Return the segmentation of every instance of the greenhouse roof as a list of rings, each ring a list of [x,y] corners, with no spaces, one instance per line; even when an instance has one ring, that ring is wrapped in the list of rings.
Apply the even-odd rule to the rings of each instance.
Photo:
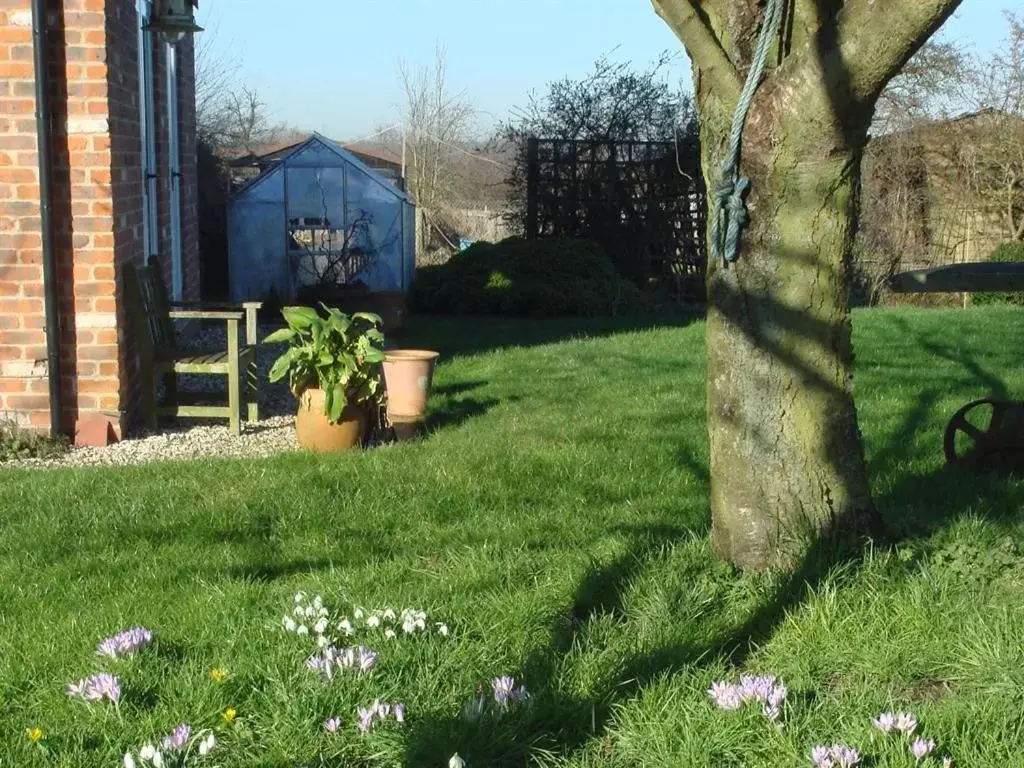
[[[233,197],[239,197],[260,184],[282,164],[288,164],[290,159],[295,157],[313,144],[319,144],[328,150],[337,158],[337,162],[325,167],[339,167],[345,165],[351,165],[364,173],[389,191],[398,199],[412,203],[412,199],[405,191],[393,184],[391,180],[375,169],[367,165],[340,144],[318,133],[313,133],[309,138],[288,148],[275,162],[262,173],[234,193]]]

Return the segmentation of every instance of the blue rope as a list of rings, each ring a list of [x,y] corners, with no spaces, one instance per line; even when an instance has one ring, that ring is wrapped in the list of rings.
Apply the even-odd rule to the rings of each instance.
[[[733,117],[730,139],[730,150],[722,165],[722,177],[714,192],[714,208],[711,234],[712,254],[715,259],[722,258],[727,264],[736,260],[743,229],[749,220],[745,199],[750,187],[749,179],[739,174],[739,163],[743,128],[755,93],[763,76],[772,43],[777,35],[782,16],[783,0],[769,0],[764,22],[747,78]]]

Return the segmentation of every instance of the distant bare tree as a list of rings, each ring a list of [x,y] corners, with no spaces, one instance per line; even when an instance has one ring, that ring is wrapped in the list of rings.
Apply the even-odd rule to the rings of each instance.
[[[964,86],[970,67],[969,55],[953,42],[930,41],[915,55],[900,74],[893,78],[880,95],[871,132],[874,137],[909,128],[923,120],[947,118],[963,104]]]
[[[225,132],[225,95],[230,93],[238,71],[237,62],[218,54],[212,46],[212,38],[208,34],[196,36],[195,61],[196,120],[198,137],[209,144],[216,144]]]
[[[453,189],[453,177],[450,160],[453,147],[464,145],[471,136],[476,110],[472,101],[464,91],[453,92],[448,84],[446,54],[444,48],[438,45],[433,65],[413,70],[404,62],[399,63],[399,73],[405,96],[405,146],[407,162],[407,187],[416,200],[419,207],[428,212],[439,209],[451,200]]]

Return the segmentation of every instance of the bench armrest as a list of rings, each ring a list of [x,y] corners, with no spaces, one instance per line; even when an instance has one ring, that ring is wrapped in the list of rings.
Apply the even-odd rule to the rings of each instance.
[[[240,302],[194,301],[169,301],[171,308],[194,309],[199,310],[203,309],[212,310],[248,310],[253,309],[257,310],[262,308],[263,302],[259,301],[251,302]]]
[[[240,321],[245,319],[246,313],[242,311],[212,310],[173,310],[167,313],[171,319],[196,319]]]

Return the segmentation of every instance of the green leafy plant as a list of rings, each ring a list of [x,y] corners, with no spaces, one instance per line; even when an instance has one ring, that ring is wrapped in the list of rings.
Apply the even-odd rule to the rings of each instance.
[[[52,437],[21,428],[14,424],[0,421],[0,462],[13,461],[30,458],[40,458],[44,459],[53,458],[65,452],[68,447],[68,440],[63,437]]]
[[[274,363],[269,373],[270,382],[278,381],[288,375],[290,390],[298,397],[307,389],[322,389],[325,394],[325,414],[331,422],[338,422],[346,406],[350,404],[380,403],[383,391],[383,377],[380,364],[384,359],[381,319],[378,315],[369,313],[346,314],[321,304],[326,317],[311,307],[286,307],[281,310],[287,326],[269,335],[263,342],[270,344],[287,342],[290,346]]]

